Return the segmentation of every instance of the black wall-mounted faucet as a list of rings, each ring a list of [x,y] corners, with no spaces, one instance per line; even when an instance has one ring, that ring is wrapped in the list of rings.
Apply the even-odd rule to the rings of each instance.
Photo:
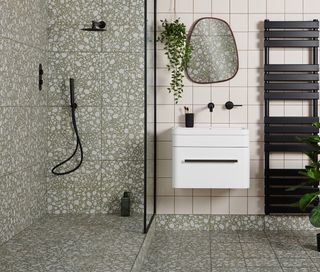
[[[233,102],[229,101],[225,103],[225,105],[226,109],[230,110],[234,108],[235,107],[242,107],[242,105],[238,104],[240,105],[235,105]]]
[[[213,112],[214,107],[215,107],[214,103],[210,102],[208,105],[208,107],[211,113],[212,112]]]

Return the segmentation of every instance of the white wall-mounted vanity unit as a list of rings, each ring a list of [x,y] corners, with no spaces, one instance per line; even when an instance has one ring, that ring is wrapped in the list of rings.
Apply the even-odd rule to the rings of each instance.
[[[188,128],[178,127],[172,129],[173,181],[173,188],[180,188],[249,188],[250,180],[249,133],[247,129],[235,128]]]

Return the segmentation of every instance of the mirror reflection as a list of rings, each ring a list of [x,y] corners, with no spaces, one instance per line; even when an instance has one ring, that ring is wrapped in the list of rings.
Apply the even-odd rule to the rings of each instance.
[[[196,83],[204,84],[215,83],[230,80],[237,74],[239,64],[237,48],[233,33],[229,25],[224,21],[220,19],[211,17],[206,17],[198,20],[194,23],[189,33],[189,41],[193,48],[192,57],[188,65],[186,72],[190,80]]]

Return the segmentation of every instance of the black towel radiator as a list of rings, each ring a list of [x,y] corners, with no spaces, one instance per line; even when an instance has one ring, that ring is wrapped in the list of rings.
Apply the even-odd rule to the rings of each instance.
[[[299,174],[300,169],[276,169],[270,168],[270,154],[274,152],[305,152],[309,147],[300,142],[296,137],[306,137],[317,134],[318,130],[311,126],[313,122],[319,121],[318,113],[319,85],[319,67],[318,63],[319,31],[319,24],[318,20],[308,21],[275,21],[265,20],[264,25],[264,38],[265,56],[264,79],[265,116],[264,121],[265,125],[264,129],[265,153],[265,214],[288,214],[303,213],[294,205],[304,193],[310,192],[316,189],[310,185],[294,191],[286,190],[291,186],[301,183],[305,178]],[[309,49],[312,57],[310,59],[311,64],[274,64],[270,63],[270,48],[304,48]],[[299,100],[308,101],[312,104],[310,113],[308,117],[300,116],[293,117],[279,116],[274,116],[270,114],[270,101],[281,100],[279,101],[294,100]]]

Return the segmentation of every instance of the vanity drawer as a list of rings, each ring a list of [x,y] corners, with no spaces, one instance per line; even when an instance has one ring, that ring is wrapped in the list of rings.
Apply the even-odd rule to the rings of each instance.
[[[176,188],[249,188],[249,148],[217,148],[211,147],[207,148],[187,147],[173,147],[173,187]]]

